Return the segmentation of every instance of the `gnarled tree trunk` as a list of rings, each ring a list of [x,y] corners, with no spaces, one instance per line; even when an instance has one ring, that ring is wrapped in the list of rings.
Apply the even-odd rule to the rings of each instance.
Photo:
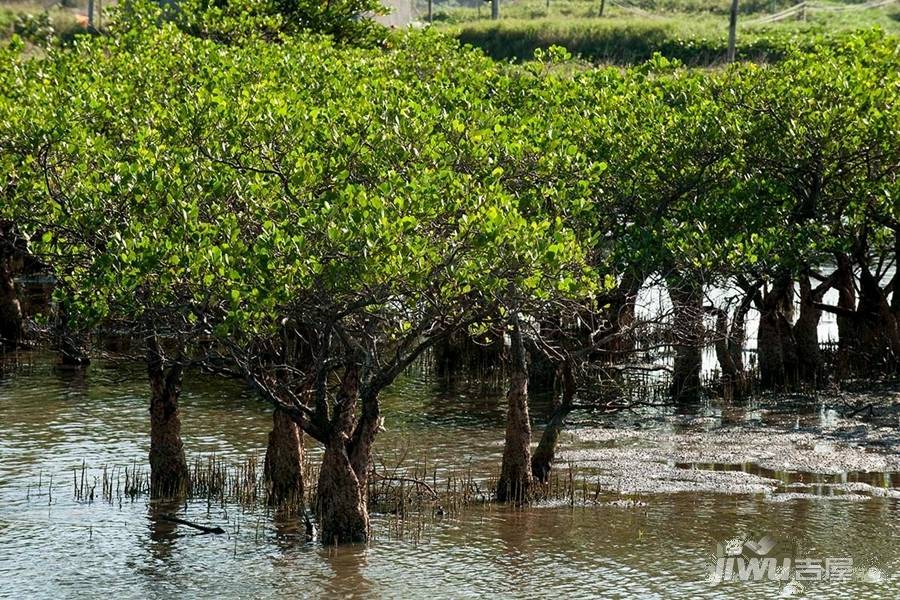
[[[290,416],[283,411],[276,409],[273,414],[273,428],[269,435],[264,467],[264,476],[270,490],[269,503],[273,505],[282,505],[289,504],[302,507],[304,490],[303,469],[303,453],[302,432]]]
[[[637,297],[644,279],[629,271],[624,274],[610,303],[608,312],[609,330],[604,332],[604,336],[614,336],[604,349],[603,358],[615,362],[626,358],[635,348],[635,341],[633,336],[627,334],[633,326],[636,318],[636,307]]]
[[[760,383],[764,388],[773,389],[792,385],[796,381],[797,365],[795,344],[792,333],[791,319],[792,307],[792,280],[785,273],[777,278],[772,287],[764,296],[760,304],[760,320],[757,338],[757,352],[760,375]]]
[[[511,340],[510,385],[507,394],[507,423],[505,441],[500,477],[497,486],[497,501],[503,503],[507,502],[526,503],[529,499],[531,480],[531,428],[528,411],[528,375],[525,351],[518,316],[514,314]]]
[[[745,367],[743,355],[746,338],[746,317],[762,284],[761,282],[755,284],[743,283],[744,292],[741,301],[734,311],[729,326],[729,315],[727,310],[716,307],[708,307],[709,311],[715,316],[715,351],[722,373],[723,393],[728,397],[740,399],[749,391],[749,380]]]
[[[836,257],[836,263],[835,286],[838,292],[838,299],[836,319],[838,331],[838,350],[837,363],[838,377],[842,379],[848,377],[856,368],[855,360],[856,349],[858,345],[858,330],[856,320],[856,292],[852,264],[848,255],[840,252]]]
[[[151,446],[149,456],[151,475],[151,497],[173,497],[182,495],[188,490],[190,481],[181,435],[179,403],[183,374],[183,366],[177,363],[166,369],[161,349],[157,339],[154,335],[148,339],[147,361],[151,393],[150,415],[151,419]]]
[[[353,413],[359,396],[359,371],[353,366],[346,368],[330,426],[318,482],[316,503],[320,532],[320,541],[324,544],[366,542],[369,534],[369,522],[367,506],[367,479],[371,453],[371,446],[379,425],[379,413],[377,397],[373,395],[364,397],[362,415],[357,423]]]
[[[670,393],[673,399],[680,404],[695,402],[700,399],[703,340],[704,334],[703,313],[703,290],[698,278],[673,271],[666,279],[668,291],[672,302],[674,315],[673,332],[673,345],[675,353]]]
[[[744,352],[746,341],[746,318],[763,284],[762,280],[753,284],[747,283],[742,284],[744,295],[732,318],[728,340],[728,351],[735,369],[746,384],[748,380],[744,358]],[[747,391],[746,386],[742,391]]]
[[[858,261],[860,268],[859,303],[857,308],[859,329],[857,334],[861,356],[869,371],[876,365],[892,370],[896,367],[898,357],[900,357],[900,330],[884,291],[863,258]]]
[[[798,371],[799,378],[803,383],[818,384],[823,378],[822,370],[823,366],[819,348],[818,335],[818,327],[822,312],[818,306],[822,301],[826,292],[831,286],[830,280],[814,288],[811,283],[810,277],[807,273],[799,279],[800,294],[800,310],[797,322],[793,325],[792,332],[796,344]]]
[[[715,333],[714,348],[721,371],[722,386],[731,391],[735,395],[740,396],[743,388],[744,375],[742,367],[736,362],[732,339],[728,321],[729,316],[726,310],[715,307],[707,308],[715,317]]]
[[[531,460],[531,469],[534,479],[542,483],[548,483],[560,434],[565,424],[565,420],[574,408],[573,402],[576,390],[576,384],[572,366],[570,361],[566,361],[562,367],[562,375],[563,389],[561,398],[556,405],[549,421],[543,432],[540,440]]]
[[[368,538],[368,517],[366,489],[353,468],[347,449],[347,437],[340,435],[334,435],[325,449],[319,477],[317,492],[317,508],[320,531],[320,541],[327,545],[344,543],[365,542]]]

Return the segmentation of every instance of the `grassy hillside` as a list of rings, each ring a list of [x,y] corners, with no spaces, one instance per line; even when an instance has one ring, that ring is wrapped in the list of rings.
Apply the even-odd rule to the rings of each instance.
[[[501,20],[489,21],[489,5],[477,9],[470,5],[439,5],[434,11],[435,24],[450,31],[464,42],[483,49],[495,59],[529,60],[537,48],[560,45],[587,60],[623,64],[644,60],[656,52],[694,64],[712,64],[722,59],[727,39],[729,0],[632,0],[628,4],[607,0],[603,17],[598,17],[600,2],[592,0],[551,0],[550,4],[534,0],[519,0],[501,4]],[[741,15],[739,19],[739,57],[752,60],[765,60],[776,58],[786,43],[818,33],[862,28],[879,27],[891,34],[900,33],[900,1],[872,8],[857,2],[811,2],[805,10],[773,22],[764,22],[773,14],[797,4],[780,0],[748,0],[741,3]]]

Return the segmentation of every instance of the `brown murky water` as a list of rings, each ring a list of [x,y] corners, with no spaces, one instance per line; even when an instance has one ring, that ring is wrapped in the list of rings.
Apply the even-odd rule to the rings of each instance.
[[[898,436],[896,423],[863,429],[812,407],[796,419],[759,406],[737,412],[710,407],[692,417],[647,413],[607,420],[579,414],[563,440],[563,454],[589,486],[601,485],[608,502],[572,507],[563,502],[516,511],[488,505],[467,508],[459,516],[420,519],[414,533],[397,535],[395,517],[374,515],[374,541],[367,546],[323,548],[306,540],[297,524],[277,521],[263,511],[197,501],[164,509],[193,520],[223,526],[227,535],[203,535],[153,517],[161,510],[142,499],[112,503],[75,501],[72,472],[84,462],[93,469],[144,463],[148,448],[146,386],[140,369],[93,365],[86,376],[54,371],[50,357],[28,357],[0,377],[0,598],[206,598],[332,597],[387,598],[631,598],[765,597],[783,595],[836,598],[888,598],[900,596],[900,483],[893,444]],[[413,378],[401,382],[384,398],[388,429],[377,441],[378,460],[388,464],[426,458],[443,473],[465,470],[487,477],[498,465],[503,434],[503,407],[497,395],[444,390]],[[236,462],[263,450],[271,420],[267,407],[233,383],[195,376],[186,383],[183,404],[185,445],[191,457],[214,454]],[[767,534],[795,548],[798,556],[816,560],[846,556],[869,581],[802,583],[765,581],[709,582],[708,567],[719,544],[736,537],[758,539]],[[547,414],[539,402],[533,416],[540,424]]]

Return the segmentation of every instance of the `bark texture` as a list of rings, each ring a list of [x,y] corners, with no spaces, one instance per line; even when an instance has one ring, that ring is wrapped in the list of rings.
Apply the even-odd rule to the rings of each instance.
[[[800,309],[798,318],[792,329],[797,351],[797,361],[798,375],[800,382],[817,386],[824,380],[823,365],[818,338],[818,328],[822,313],[819,306],[832,283],[833,277],[814,288],[808,274],[804,274],[799,280],[800,298]]]
[[[895,317],[884,291],[864,259],[859,260],[860,267],[859,282],[859,297],[857,327],[858,352],[865,367],[862,374],[871,373],[873,368],[881,368],[889,372],[895,370],[900,351],[900,331]]]
[[[179,400],[183,376],[183,367],[179,364],[174,364],[166,369],[161,349],[156,338],[152,336],[148,341],[148,371],[151,390],[150,416],[151,420],[151,446],[149,456],[151,475],[151,496],[156,498],[181,496],[189,489],[190,480],[181,435]]]
[[[543,432],[540,441],[531,459],[531,468],[534,479],[542,483],[548,483],[560,434],[565,424],[565,420],[574,408],[574,398],[576,391],[576,384],[571,363],[567,361],[562,368],[563,391],[561,397],[556,405],[549,421]]]
[[[318,515],[321,542],[328,545],[344,543],[365,542],[368,538],[368,523],[367,496],[360,480],[352,466],[347,450],[345,437],[335,436],[326,447],[321,467],[317,492]]]
[[[602,352],[595,354],[592,358],[596,360],[614,362],[625,360],[636,348],[634,337],[628,334],[635,323],[637,297],[644,279],[632,272],[628,271],[622,277],[614,293],[608,300],[607,318],[609,323],[608,328],[603,332],[603,336],[611,336],[610,341],[602,348]],[[601,304],[607,303],[601,298]]]
[[[760,318],[757,340],[757,353],[761,387],[768,389],[780,389],[793,386],[798,379],[797,352],[791,324],[792,314],[792,298],[793,282],[788,275],[780,275],[759,302]]]
[[[273,505],[289,504],[299,506],[303,503],[304,482],[303,475],[303,453],[302,432],[290,416],[281,410],[275,410],[273,414],[273,428],[269,435],[264,467],[264,475],[269,488],[269,503]]]
[[[330,425],[317,487],[316,506],[320,529],[320,542],[328,545],[344,543],[365,542],[369,534],[369,521],[367,507],[367,485],[372,443],[379,427],[378,399],[375,395],[362,397],[362,413],[358,421],[353,414],[359,395],[359,370],[351,366],[345,370]]]
[[[707,308],[715,317],[715,339],[714,348],[721,372],[721,379],[720,383],[726,396],[731,398],[743,396],[746,380],[740,350],[734,347],[738,344],[742,344],[742,335],[735,331],[734,324],[729,327],[729,315],[726,310],[714,307]]]
[[[856,367],[854,357],[858,342],[855,313],[857,299],[852,264],[848,255],[840,252],[836,257],[836,273],[835,286],[838,292],[838,300],[836,317],[838,332],[838,350],[837,363],[838,377],[842,379],[847,378]]]
[[[675,353],[670,394],[677,403],[682,404],[699,401],[701,388],[702,350],[704,334],[703,315],[703,291],[699,278],[673,271],[667,278],[667,285],[673,308],[674,318],[673,345]]]
[[[513,502],[520,504],[528,502],[532,477],[530,445],[531,441],[531,428],[528,410],[528,372],[524,346],[518,318],[514,317],[511,345],[510,383],[507,395],[507,423],[501,471],[497,486],[497,501],[502,503]]]

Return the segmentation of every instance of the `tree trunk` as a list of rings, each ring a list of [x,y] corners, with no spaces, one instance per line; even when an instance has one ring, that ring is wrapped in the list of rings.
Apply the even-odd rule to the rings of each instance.
[[[732,361],[736,368],[742,375],[745,380],[747,376],[744,360],[744,350],[746,342],[746,317],[758,293],[762,283],[758,282],[744,290],[744,296],[740,304],[733,315],[729,335],[729,351]]]
[[[791,298],[792,290],[792,281],[788,275],[780,275],[773,284],[772,288],[762,299],[760,310],[760,320],[757,338],[757,352],[761,386],[768,389],[778,389],[789,385],[796,380],[796,350],[791,330],[790,317],[792,310]]]
[[[900,226],[894,226],[894,267],[895,271],[890,285],[892,291],[891,308],[895,318],[900,322]]]
[[[327,545],[368,541],[369,525],[367,506],[367,477],[371,447],[379,420],[376,396],[364,398],[363,413],[359,423],[355,422],[354,412],[359,396],[359,373],[355,366],[350,366],[345,370],[330,426],[318,482],[316,505],[320,529],[320,541]]]
[[[76,368],[86,367],[90,364],[89,345],[90,336],[87,334],[74,332],[70,326],[64,303],[61,303],[56,321],[55,333],[61,365],[65,367]]]
[[[822,363],[819,349],[818,334],[818,327],[822,312],[816,305],[821,302],[830,285],[821,285],[813,288],[808,274],[802,276],[799,281],[800,293],[800,310],[798,319],[791,330],[796,343],[798,371],[800,382],[817,385],[822,378]]]
[[[18,345],[22,337],[23,319],[20,301],[17,296],[15,285],[11,271],[6,261],[0,258],[0,349],[7,348],[13,348]]]
[[[365,487],[352,467],[346,444],[347,440],[346,436],[334,435],[326,446],[319,477],[317,493],[317,510],[320,529],[320,539],[323,544],[330,545],[345,543],[365,542],[368,538],[368,521],[367,500]]]
[[[742,365],[735,361],[735,355],[740,353],[734,353],[732,337],[733,332],[729,331],[728,322],[728,313],[723,309],[715,307],[710,307],[710,311],[715,315],[715,342],[714,346],[716,355],[721,371],[721,377],[720,384],[725,398],[739,398],[743,396],[745,385],[745,376]]]
[[[857,320],[854,316],[856,309],[856,293],[852,263],[846,254],[841,253],[836,256],[837,270],[835,285],[838,291],[838,308],[842,311],[836,318],[838,333],[837,375],[840,380],[849,377],[851,372],[856,370],[856,349],[858,345],[858,333]]]
[[[22,337],[23,319],[21,304],[18,297],[14,280],[13,251],[13,242],[7,239],[7,230],[12,228],[0,225],[0,278],[0,351],[4,348],[13,348],[18,345]]]
[[[719,308],[713,307],[709,310],[715,315],[715,342],[714,347],[716,355],[723,377],[732,381],[740,375],[739,369],[734,360],[734,356],[731,351],[731,337],[728,326],[728,315],[726,311]]]
[[[304,489],[303,470],[303,453],[302,432],[290,416],[284,412],[276,409],[273,414],[273,428],[269,435],[264,467],[264,477],[270,488],[269,501],[270,505],[286,505],[302,506]]]
[[[871,372],[873,367],[880,366],[890,371],[895,368],[897,359],[900,354],[900,333],[892,310],[878,281],[864,260],[859,260],[860,271],[859,302],[857,309],[859,316],[859,350],[863,353],[860,357],[866,366],[866,371]]]
[[[701,386],[702,352],[704,328],[703,321],[703,291],[698,279],[677,272],[667,277],[667,286],[673,307],[674,319],[674,336],[673,343],[675,354],[670,392],[673,399],[680,404],[699,401]]]
[[[513,502],[519,504],[528,503],[531,480],[531,428],[528,411],[528,379],[525,352],[518,316],[514,314],[511,341],[510,384],[507,396],[507,423],[504,450],[499,481],[497,487],[497,501],[502,503]]]
[[[745,368],[743,354],[746,338],[746,317],[759,290],[761,284],[749,285],[744,289],[743,297],[731,316],[731,322],[729,327],[729,315],[727,310],[712,306],[707,309],[715,316],[715,351],[722,373],[722,391],[726,398],[735,399],[742,399],[749,390],[749,382]]]
[[[643,280],[632,272],[626,272],[619,283],[614,299],[609,308],[609,331],[603,335],[617,334],[604,349],[604,358],[613,362],[625,359],[635,348],[635,341],[633,335],[626,335],[633,326],[636,318],[636,302]]]
[[[561,400],[555,407],[550,419],[542,434],[540,441],[531,459],[531,469],[533,477],[541,483],[548,483],[560,434],[565,424],[565,420],[574,408],[573,401],[576,390],[576,384],[571,363],[567,361],[562,368],[563,391]]]
[[[188,489],[189,485],[189,474],[180,433],[181,427],[178,402],[183,378],[183,367],[179,364],[171,365],[166,372],[161,349],[155,336],[148,338],[148,369],[151,391],[150,415],[151,419],[151,446],[149,456],[151,475],[151,498],[182,496]]]
[[[782,341],[779,331],[778,321],[781,317],[777,312],[771,310],[761,313],[757,337],[757,355],[760,374],[760,385],[767,389],[783,386],[785,380]]]

